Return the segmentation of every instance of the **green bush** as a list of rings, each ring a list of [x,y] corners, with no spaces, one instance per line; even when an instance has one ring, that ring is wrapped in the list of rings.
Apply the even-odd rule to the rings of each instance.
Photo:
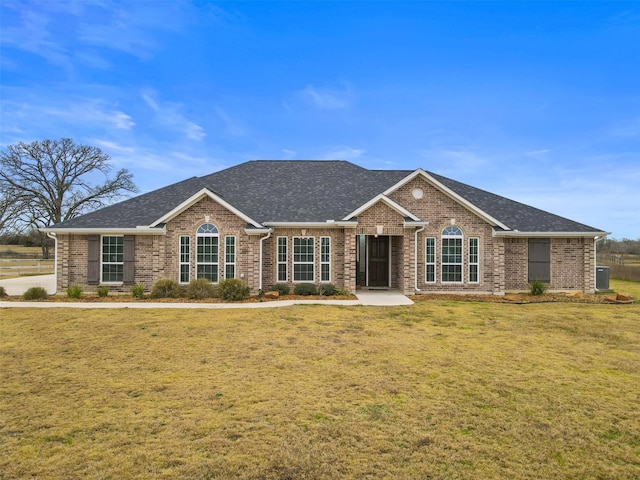
[[[290,287],[288,284],[284,283],[277,283],[272,286],[272,290],[277,292],[281,295],[288,295],[290,292]]]
[[[2,286],[0,286],[0,298],[3,298],[8,296],[4,287]]]
[[[531,295],[535,295],[537,296],[545,294],[545,293],[547,289],[547,285],[543,282],[538,280],[535,280],[530,283],[530,293]]]
[[[315,295],[316,293],[316,288],[314,284],[308,283],[300,283],[295,286],[294,290],[294,294],[304,296]]]
[[[160,279],[153,284],[150,294],[152,298],[179,298],[183,296],[183,290],[177,282],[171,279]]]
[[[103,285],[97,287],[97,293],[99,297],[103,298],[108,296],[109,292],[109,287],[105,285]]]
[[[186,296],[190,299],[200,299],[213,298],[218,296],[218,287],[209,280],[205,278],[199,278],[197,279],[192,279],[186,288]]]
[[[78,284],[73,284],[75,285],[69,286],[66,290],[67,295],[69,298],[73,298],[77,299],[81,297],[83,292],[82,287]]]
[[[30,287],[21,297],[25,300],[40,300],[48,298],[48,295],[46,291],[43,287]]]
[[[134,284],[131,288],[131,293],[132,297],[137,298],[142,298],[144,295],[144,285],[138,284]]]
[[[251,288],[242,281],[238,279],[227,279],[220,282],[219,287],[220,297],[226,301],[240,301],[249,297]]]
[[[336,292],[335,295],[342,296],[352,296],[352,292],[349,290],[345,288],[336,288]]]
[[[327,284],[321,284],[318,289],[318,293],[321,295],[326,296],[331,296],[335,295],[337,290],[334,284],[329,283]]]

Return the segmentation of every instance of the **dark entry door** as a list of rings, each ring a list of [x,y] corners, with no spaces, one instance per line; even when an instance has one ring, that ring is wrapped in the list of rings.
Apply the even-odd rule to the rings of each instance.
[[[389,238],[380,236],[381,237],[371,237],[369,247],[369,286],[389,286]]]

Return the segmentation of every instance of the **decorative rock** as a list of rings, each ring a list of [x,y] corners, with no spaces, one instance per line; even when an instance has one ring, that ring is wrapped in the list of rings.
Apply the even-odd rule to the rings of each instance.
[[[278,299],[280,295],[278,291],[269,291],[264,293],[264,296],[269,299]]]

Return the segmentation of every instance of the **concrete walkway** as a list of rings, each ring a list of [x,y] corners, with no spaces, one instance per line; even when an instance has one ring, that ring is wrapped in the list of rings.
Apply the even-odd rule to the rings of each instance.
[[[33,302],[0,301],[0,308],[16,308],[20,307],[37,308],[96,308],[109,309],[128,308],[149,309],[164,308],[185,309],[189,308],[208,309],[243,308],[267,308],[314,304],[325,305],[335,305],[352,306],[356,305],[371,306],[391,306],[410,305],[414,302],[398,291],[358,291],[356,294],[357,300],[286,300],[251,303],[191,303],[139,302]],[[14,296],[21,295],[29,288],[36,286],[42,286],[52,295],[55,291],[55,275],[42,275],[40,276],[22,277],[14,279],[0,280],[0,286],[4,287],[7,294]]]

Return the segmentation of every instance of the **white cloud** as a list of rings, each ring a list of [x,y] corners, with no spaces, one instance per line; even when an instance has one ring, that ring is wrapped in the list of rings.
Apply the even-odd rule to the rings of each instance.
[[[360,157],[365,153],[365,149],[360,149],[347,146],[338,146],[322,155],[321,154],[319,158],[323,160],[352,160],[356,159]]]
[[[301,98],[306,103],[314,106],[317,108],[325,110],[338,110],[350,108],[353,101],[353,95],[348,83],[343,88],[339,89],[323,88],[319,88],[312,85],[307,85],[304,89],[297,92],[297,96]]]
[[[548,149],[540,149],[538,150],[528,151],[524,154],[531,157],[534,157],[546,154],[550,152],[550,150]]]
[[[223,121],[224,125],[223,131],[229,136],[236,137],[246,136],[246,132],[244,128],[239,125],[236,121],[232,119],[226,111],[219,107],[215,107],[215,110],[219,118]]]
[[[154,98],[154,93],[150,91],[143,91],[141,95],[146,104],[154,111],[156,120],[158,124],[168,128],[173,131],[180,132],[190,140],[201,141],[206,135],[204,128],[192,121],[187,119],[180,111],[184,108],[183,104],[170,102],[160,102]]]

